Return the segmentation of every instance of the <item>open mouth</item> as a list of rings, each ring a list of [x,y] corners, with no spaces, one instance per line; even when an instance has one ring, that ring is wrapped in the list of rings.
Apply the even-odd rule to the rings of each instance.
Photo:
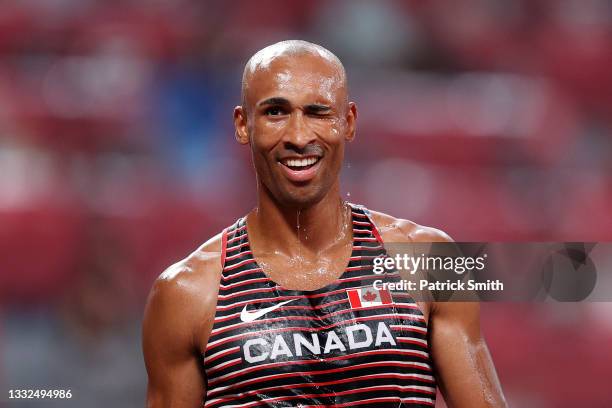
[[[321,157],[306,157],[304,158],[290,158],[281,160],[281,163],[288,168],[294,171],[301,171],[310,169],[318,163]]]
[[[291,181],[295,183],[302,183],[307,182],[315,178],[318,172],[322,162],[322,156],[307,156],[305,157],[294,157],[281,159],[279,162],[286,177]]]

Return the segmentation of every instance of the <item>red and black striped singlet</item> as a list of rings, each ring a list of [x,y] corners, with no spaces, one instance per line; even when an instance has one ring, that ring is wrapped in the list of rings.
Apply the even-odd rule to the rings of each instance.
[[[344,407],[358,405],[368,407],[430,407],[435,405],[436,385],[428,347],[427,324],[418,306],[406,292],[373,289],[373,280],[399,281],[398,273],[373,274],[373,257],[385,255],[381,239],[365,208],[351,204],[354,240],[350,261],[343,274],[333,283],[315,291],[288,290],[271,281],[257,264],[250,249],[245,218],[239,220],[224,232],[224,261],[214,323],[204,355],[204,365],[207,382],[205,407]]]

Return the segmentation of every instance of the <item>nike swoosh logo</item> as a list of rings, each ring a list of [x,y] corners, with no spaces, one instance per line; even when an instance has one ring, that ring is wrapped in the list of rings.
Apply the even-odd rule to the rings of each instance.
[[[291,299],[286,301],[285,301],[266,308],[255,310],[257,311],[249,312],[247,309],[247,305],[245,305],[240,314],[240,319],[244,322],[251,322],[259,318],[268,313],[277,309],[282,306],[297,299]]]

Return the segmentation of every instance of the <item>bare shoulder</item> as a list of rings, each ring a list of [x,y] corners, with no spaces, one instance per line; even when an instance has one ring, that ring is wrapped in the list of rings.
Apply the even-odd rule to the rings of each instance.
[[[160,274],[154,283],[148,298],[145,314],[145,334],[147,326],[160,326],[183,332],[188,336],[197,333],[204,333],[202,329],[208,327],[214,315],[222,266],[221,262],[222,254],[222,234],[217,234],[184,259],[172,265]]]
[[[387,242],[452,242],[451,237],[440,229],[421,225],[409,220],[398,218],[376,211],[371,211],[372,219],[384,241]]]
[[[444,232],[435,228],[420,225],[409,220],[398,218],[376,211],[370,211],[372,220],[379,232],[384,243],[431,242],[452,242],[452,239]],[[419,301],[418,303],[425,318],[429,322],[430,314],[432,310],[432,302],[428,301]]]
[[[212,296],[216,296],[216,292],[217,288],[212,283],[218,281],[222,267],[221,261],[222,253],[222,238],[221,233],[208,240],[195,251],[182,260],[170,266],[159,275],[154,284],[152,292],[161,291],[166,292],[170,295],[176,292],[177,295],[191,297],[208,297],[208,292],[214,292]]]

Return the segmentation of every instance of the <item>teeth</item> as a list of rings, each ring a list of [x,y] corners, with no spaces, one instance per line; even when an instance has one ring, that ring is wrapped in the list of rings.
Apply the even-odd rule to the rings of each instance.
[[[318,158],[314,157],[308,157],[310,158],[296,159],[287,159],[283,160],[283,163],[288,166],[293,167],[305,167],[314,164],[318,161]]]

